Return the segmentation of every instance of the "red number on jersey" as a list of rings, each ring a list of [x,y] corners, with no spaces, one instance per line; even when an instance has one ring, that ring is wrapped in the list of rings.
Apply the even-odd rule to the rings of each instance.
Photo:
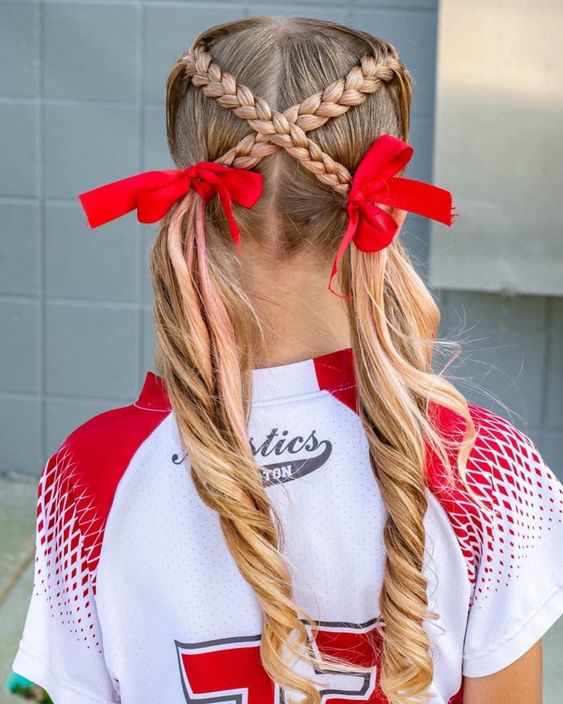
[[[286,704],[287,700],[282,689],[273,683],[262,666],[259,650],[261,636],[235,637],[197,643],[181,643],[176,640],[176,645],[184,693],[188,703],[207,704],[222,702],[231,704]],[[378,687],[377,654],[380,650],[381,640],[376,628],[376,619],[363,624],[320,622],[316,641],[311,644],[317,655],[328,654],[346,659],[350,663],[371,668],[368,673],[340,673],[327,669],[321,673],[310,668],[301,672],[306,676],[319,684],[323,704],[345,704],[351,701],[384,704],[389,703]]]

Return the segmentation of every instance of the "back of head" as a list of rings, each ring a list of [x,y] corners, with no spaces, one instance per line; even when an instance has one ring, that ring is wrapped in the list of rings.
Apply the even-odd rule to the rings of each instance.
[[[243,239],[279,262],[309,250],[328,269],[346,226],[345,203],[353,172],[372,142],[384,132],[408,140],[412,79],[392,45],[365,32],[330,22],[305,18],[254,17],[213,27],[201,34],[169,70],[167,89],[167,130],[171,156],[179,169],[203,160],[259,171],[263,175],[264,193],[252,209],[233,206]],[[304,615],[293,601],[290,574],[278,545],[283,529],[271,507],[246,436],[250,408],[252,371],[261,341],[260,319],[243,285],[241,267],[218,198],[206,204],[191,191],[162,219],[151,255],[157,342],[156,368],[165,381],[191,467],[194,483],[203,501],[217,511],[228,546],[243,576],[254,589],[264,616],[261,652],[265,671],[284,687],[302,692],[308,704],[321,702],[316,687],[291,669],[280,654],[297,633],[297,648],[306,638]],[[353,341],[359,415],[366,431],[374,475],[389,513],[384,535],[388,561],[379,605],[383,619],[380,684],[392,704],[401,704],[427,692],[433,673],[429,639],[422,625],[427,613],[426,582],[423,575],[424,531],[422,520],[426,510],[424,438],[428,439],[447,464],[441,437],[434,430],[427,413],[430,401],[438,401],[461,413],[473,429],[465,398],[447,381],[431,372],[431,358],[440,316],[434,300],[416,272],[398,236],[385,249],[367,253],[350,246],[343,256],[339,276],[340,289],[350,297],[347,307]]]
[[[375,138],[384,132],[408,139],[411,78],[392,46],[366,33],[319,20],[301,18],[255,17],[211,28],[196,39],[189,57],[181,60],[170,73],[167,103],[168,135],[172,157],[179,169],[203,159],[215,160],[235,150],[223,163],[254,165],[264,176],[265,193],[250,213],[237,211],[246,240],[258,238],[261,242],[271,229],[267,225],[275,218],[275,240],[267,242],[281,258],[307,245],[329,256],[346,221],[342,208],[349,176]],[[297,120],[283,118],[283,112],[295,106]],[[260,137],[273,134],[274,150],[270,141],[260,141]],[[221,211],[216,207],[213,217],[219,219]],[[185,75],[196,78],[195,84],[186,80]],[[254,139],[243,141],[255,129]]]

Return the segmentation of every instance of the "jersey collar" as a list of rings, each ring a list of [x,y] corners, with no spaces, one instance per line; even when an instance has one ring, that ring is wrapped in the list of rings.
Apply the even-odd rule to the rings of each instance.
[[[355,384],[353,348],[347,347],[323,355],[282,365],[253,369],[253,403],[283,401],[324,390],[336,394],[353,388]],[[135,405],[149,410],[162,411],[171,411],[171,406],[162,377],[149,370],[146,374],[143,386]]]

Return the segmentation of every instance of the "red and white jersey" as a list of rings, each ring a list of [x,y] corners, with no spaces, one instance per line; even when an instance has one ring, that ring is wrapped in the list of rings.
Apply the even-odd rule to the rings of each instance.
[[[288,696],[264,673],[259,656],[262,619],[256,596],[241,575],[224,542],[217,514],[205,505],[196,492],[162,380],[149,370],[136,402],[98,414],[75,429],[47,461],[38,488],[35,580],[23,633],[12,668],[45,688],[56,704],[173,704],[222,702],[230,704],[284,704]],[[382,533],[387,514],[369,462],[366,437],[357,414],[352,348],[285,365],[255,369],[249,436],[269,497],[282,517],[285,541],[282,549],[292,569],[295,601],[320,624],[314,647],[321,653],[330,649],[371,670],[366,675],[314,673],[298,662],[323,692],[323,703],[385,702],[379,687],[379,664],[370,640],[382,618],[378,607],[385,557]],[[433,455],[428,453],[428,508],[425,519],[427,545],[425,563],[430,606],[441,618],[426,625],[433,643],[434,675],[432,704],[460,703],[462,675],[482,677],[505,667],[529,649],[563,613],[563,488],[529,437],[495,413],[471,404],[471,414],[480,431],[468,463],[468,480],[487,505],[482,508],[460,483],[446,490],[444,473]],[[439,408],[439,422],[447,433],[463,435],[458,415]]]

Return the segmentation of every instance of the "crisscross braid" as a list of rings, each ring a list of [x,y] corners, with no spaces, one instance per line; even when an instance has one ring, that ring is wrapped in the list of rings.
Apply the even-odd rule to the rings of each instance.
[[[248,135],[216,161],[227,165],[250,168],[278,148],[283,148],[321,181],[344,195],[349,189],[352,178],[348,169],[322,150],[318,144],[307,137],[306,133],[323,125],[331,118],[340,116],[352,107],[361,104],[385,82],[389,82],[402,71],[402,63],[396,58],[388,55],[378,62],[372,55],[364,55],[345,77],[334,81],[322,91],[312,95],[299,104],[293,105],[282,113],[271,108],[265,99],[255,95],[248,87],[239,83],[233,75],[221,69],[204,46],[198,45],[179,59],[185,64],[185,73],[194,85],[200,87],[205,95],[216,100],[218,104],[249,123],[254,132]]]

